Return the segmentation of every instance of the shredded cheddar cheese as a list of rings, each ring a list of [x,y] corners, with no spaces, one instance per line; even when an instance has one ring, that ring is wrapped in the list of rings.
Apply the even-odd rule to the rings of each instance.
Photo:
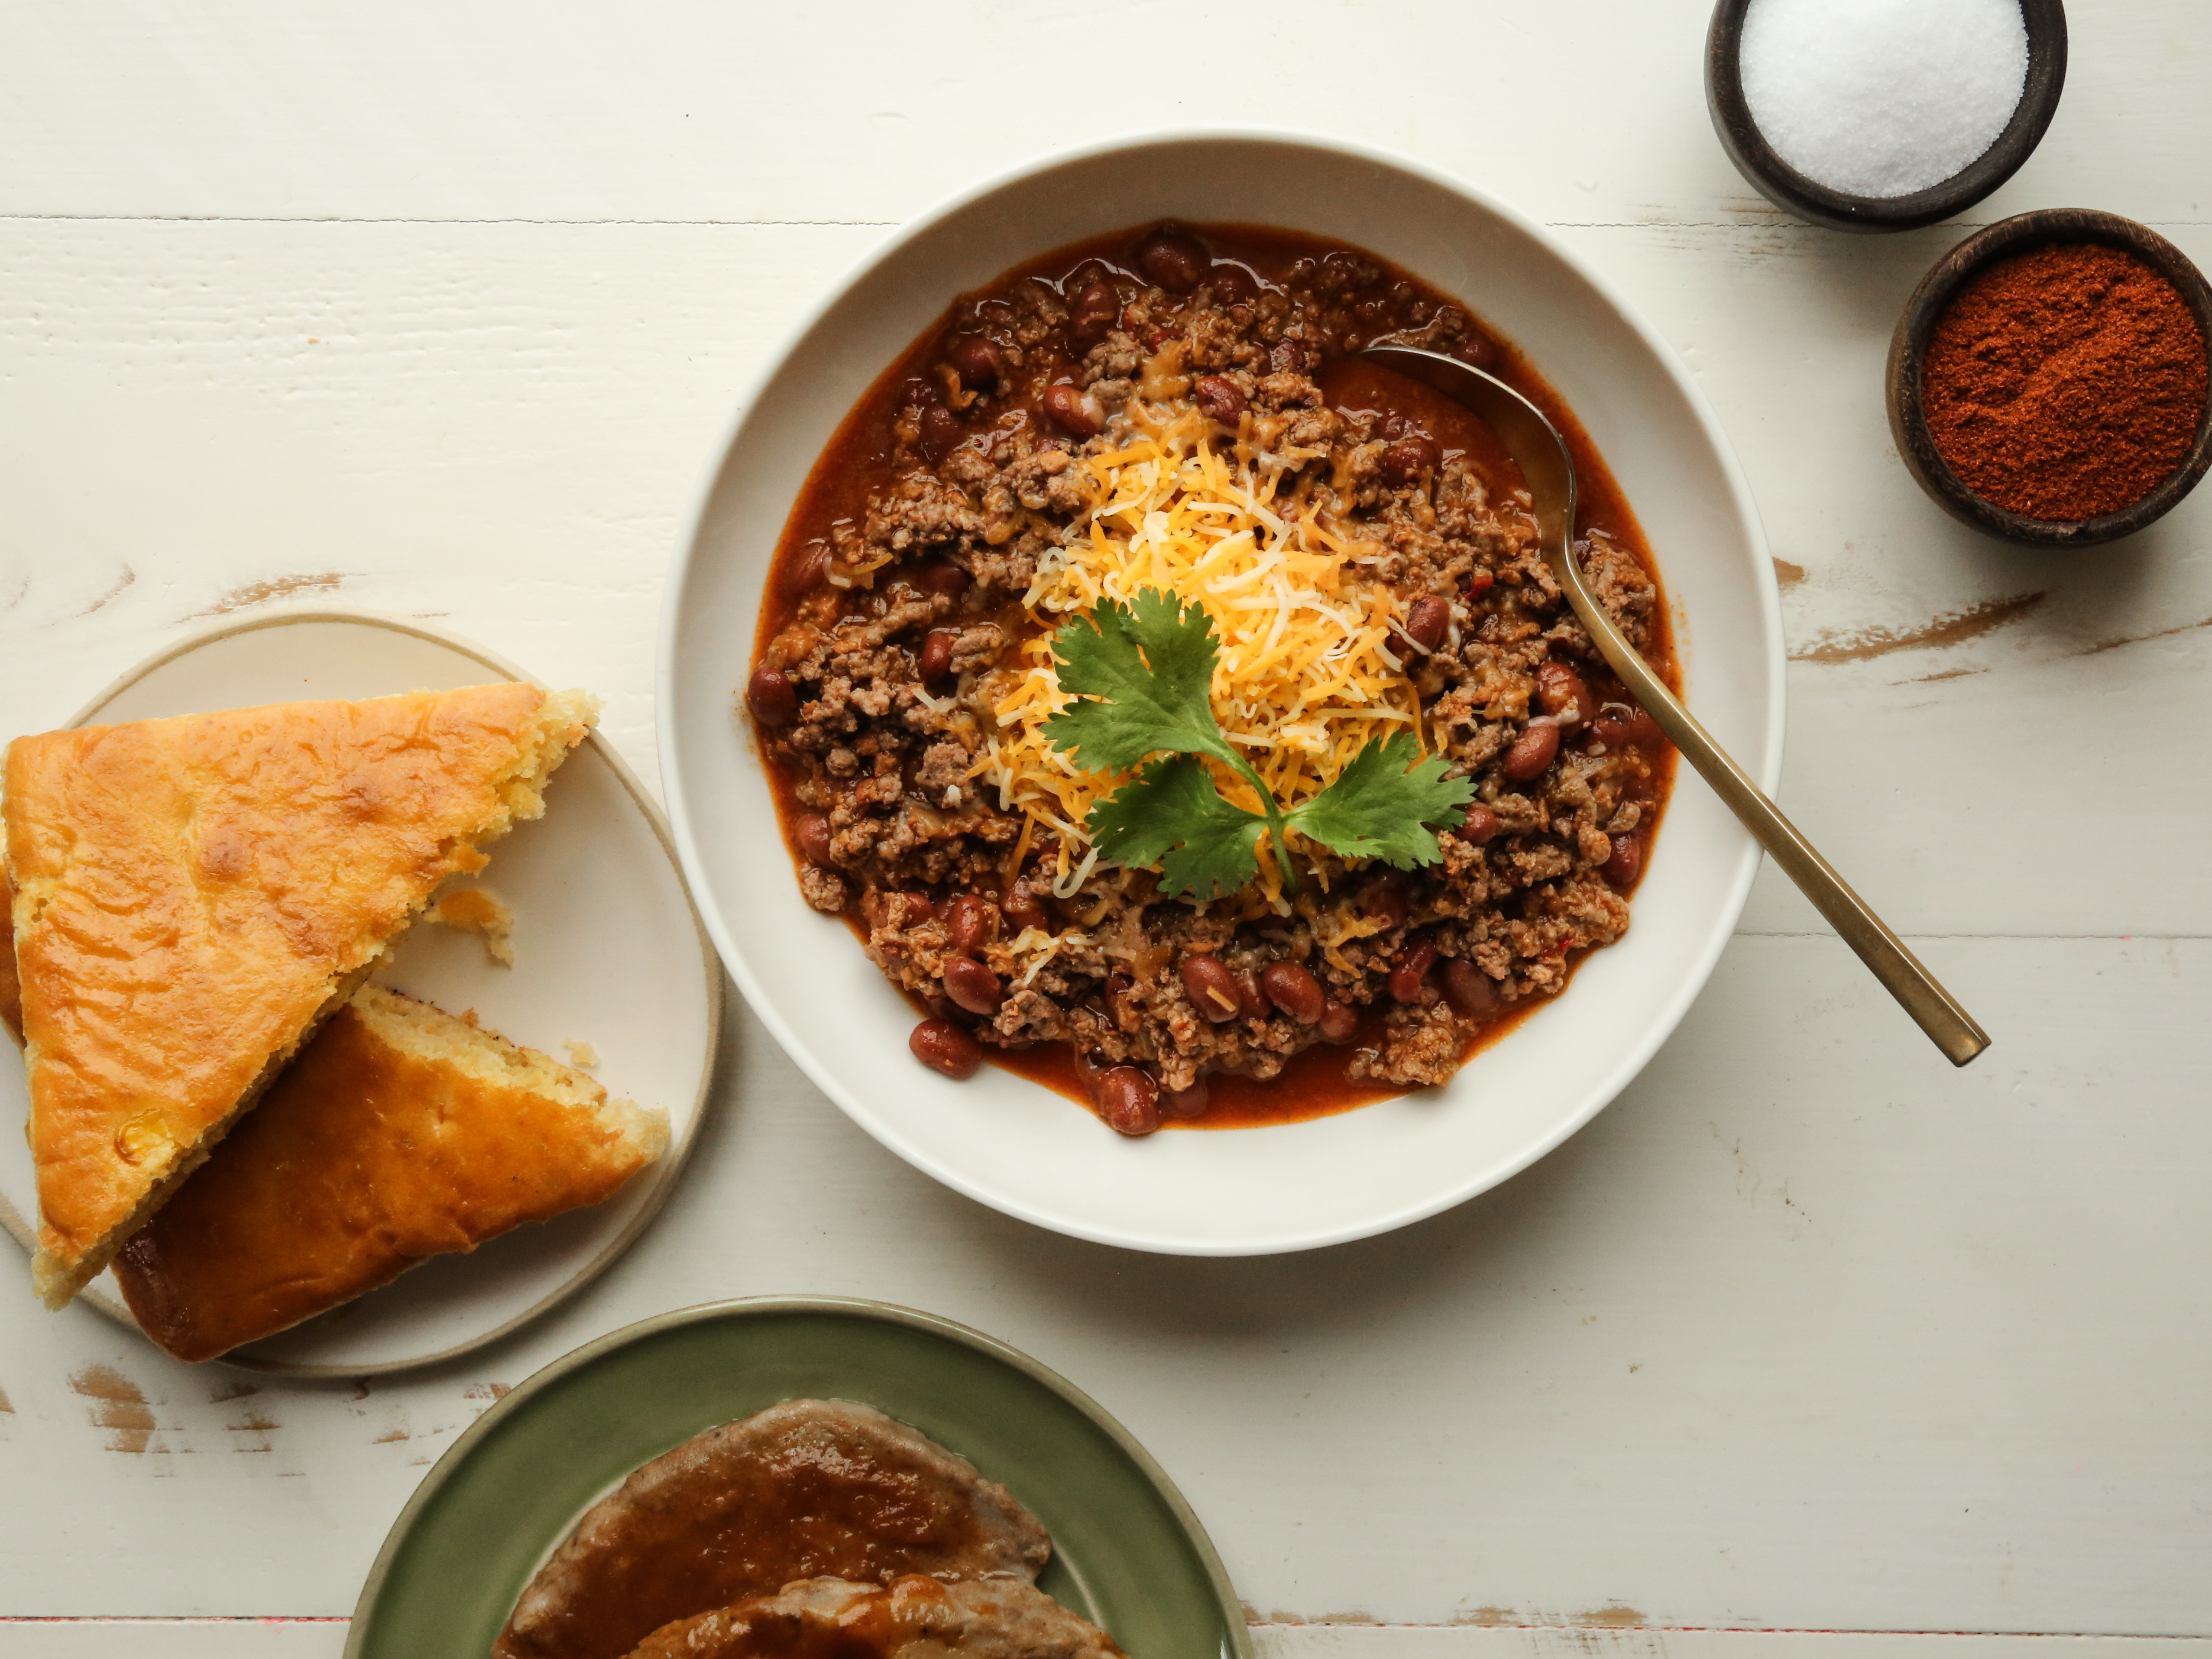
[[[1049,830],[1058,848],[1054,890],[1066,897],[1082,884],[1097,860],[1083,825],[1093,803],[1120,787],[1126,774],[1083,771],[1048,741],[1042,726],[1070,700],[1060,691],[1052,655],[1052,633],[1103,599],[1128,601],[1143,588],[1166,588],[1208,612],[1221,645],[1210,699],[1221,732],[1247,756],[1283,805],[1294,806],[1320,793],[1367,744],[1403,730],[1423,735],[1419,697],[1389,639],[1401,607],[1389,587],[1362,568],[1379,550],[1340,534],[1278,491],[1285,472],[1273,459],[1233,441],[1224,447],[1197,410],[1170,416],[1140,402],[1131,406],[1136,435],[1117,450],[1084,460],[1095,504],[1064,545],[1045,553],[1023,603],[1038,630],[1024,641],[1012,686],[994,703],[1000,730],[988,738],[970,774],[995,789],[1001,807],[1026,816],[1018,861],[1036,835]],[[1250,811],[1261,807],[1249,785],[1226,767],[1208,762],[1226,798]],[[1279,904],[1279,871],[1263,857],[1261,878],[1267,900]]]

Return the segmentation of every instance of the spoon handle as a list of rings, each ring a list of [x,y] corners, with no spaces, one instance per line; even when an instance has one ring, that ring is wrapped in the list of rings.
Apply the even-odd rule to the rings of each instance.
[[[1564,561],[1553,560],[1577,615],[1617,676],[1682,754],[1954,1066],[1966,1065],[1990,1046],[1989,1036],[1697,720],[1596,603],[1571,550]]]

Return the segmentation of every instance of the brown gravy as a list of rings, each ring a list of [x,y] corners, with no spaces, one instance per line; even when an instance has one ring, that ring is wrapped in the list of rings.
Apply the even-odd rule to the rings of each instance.
[[[614,1495],[593,1508],[526,1590],[494,1650],[494,1659],[621,1659],[649,1634],[674,1620],[775,1591],[795,1580],[824,1576],[878,1584],[910,1572],[968,1578],[997,1571],[1032,1579],[1049,1554],[1043,1528],[973,1467],[878,1413],[846,1402],[797,1401],[704,1432],[635,1472]]]

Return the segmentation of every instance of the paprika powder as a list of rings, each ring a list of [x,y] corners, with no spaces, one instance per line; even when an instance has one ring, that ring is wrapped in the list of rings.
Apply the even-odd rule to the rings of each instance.
[[[2078,521],[2120,510],[2149,494],[2180,465],[2191,447],[2207,404],[2207,345],[2196,318],[2174,285],[2135,255],[2100,243],[2046,246],[2001,262],[1963,288],[1941,316],[1922,359],[1922,403],[1932,441],[1962,483],[1999,508],[2039,520]]]

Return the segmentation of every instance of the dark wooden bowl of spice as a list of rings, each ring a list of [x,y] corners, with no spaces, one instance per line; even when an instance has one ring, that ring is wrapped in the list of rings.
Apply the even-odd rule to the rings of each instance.
[[[1814,223],[1850,232],[1887,232],[1927,226],[1965,210],[2003,185],[2033,153],[2051,121],[2063,88],[2069,44],[2063,0],[1949,0],[1943,4],[1871,6],[1827,0],[1718,0],[1709,28],[1705,77],[1709,110],[1722,146],[1745,179],[1771,203]]]
[[[1967,239],[1936,265],[1915,290],[1893,337],[1887,371],[1887,404],[1893,434],[1907,467],[1933,500],[1960,521],[2012,542],[2083,547],[2130,535],[2158,520],[2191,491],[2212,462],[2212,403],[2208,403],[2207,340],[2212,340],[2212,288],[2185,255],[2148,228],[2112,213],[2058,208],[2007,218]]]

